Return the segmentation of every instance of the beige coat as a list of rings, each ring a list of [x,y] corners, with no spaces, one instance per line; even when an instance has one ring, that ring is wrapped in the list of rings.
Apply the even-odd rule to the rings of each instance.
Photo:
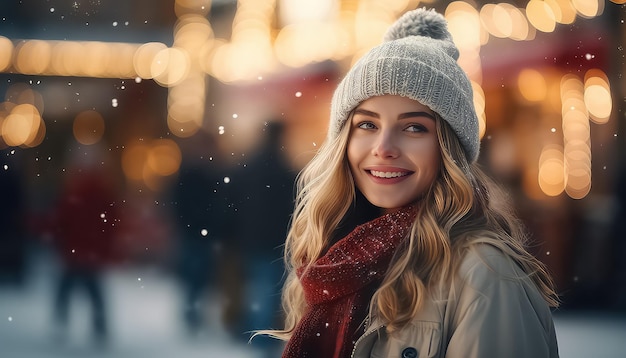
[[[530,280],[525,278],[522,270],[498,250],[486,244],[479,244],[467,253],[460,267],[458,277],[449,288],[426,301],[424,309],[409,325],[393,336],[388,335],[383,325],[374,322],[362,337],[357,341],[352,358],[411,358],[420,357],[475,358],[529,358],[558,357],[558,351],[555,330],[550,309]]]

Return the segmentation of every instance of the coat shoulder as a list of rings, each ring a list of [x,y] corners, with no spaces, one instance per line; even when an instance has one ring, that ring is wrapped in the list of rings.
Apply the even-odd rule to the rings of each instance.
[[[511,285],[515,286],[525,283],[530,283],[528,275],[513,259],[498,248],[492,245],[483,243],[478,243],[469,245],[461,259],[456,274],[456,278],[463,286],[468,285],[481,292],[495,285]]]
[[[457,273],[462,279],[470,280],[474,280],[478,278],[483,277],[490,279],[497,278],[514,278],[518,279],[527,276],[519,265],[509,256],[496,247],[489,244],[480,243],[470,245],[460,259],[460,264]]]

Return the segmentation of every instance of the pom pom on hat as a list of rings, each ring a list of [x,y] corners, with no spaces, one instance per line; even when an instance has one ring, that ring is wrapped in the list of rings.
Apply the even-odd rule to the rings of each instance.
[[[347,120],[349,113],[362,102],[371,97],[385,95],[398,95],[413,99],[428,107],[449,123],[462,144],[468,161],[473,162],[478,158],[479,150],[478,121],[473,103],[472,86],[467,76],[457,63],[459,53],[448,30],[445,18],[433,10],[417,9],[406,13],[390,27],[385,36],[385,41],[368,52],[353,66],[338,86],[333,96],[328,139],[336,138]]]
[[[411,36],[420,36],[429,37],[435,39],[452,41],[452,37],[447,28],[447,24],[443,16],[433,10],[417,9],[406,13],[399,18],[387,31],[383,41],[391,41]]]
[[[387,31],[384,37],[384,41],[388,42],[414,36],[419,36],[431,38],[437,40],[447,41],[450,45],[446,47],[446,52],[457,61],[459,54],[458,50],[454,44],[452,36],[447,28],[447,23],[444,17],[433,10],[429,10],[422,8],[406,13],[399,18]]]

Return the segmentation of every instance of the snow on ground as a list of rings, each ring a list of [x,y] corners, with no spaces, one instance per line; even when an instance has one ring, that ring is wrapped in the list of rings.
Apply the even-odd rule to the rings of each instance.
[[[91,340],[89,320],[90,308],[85,300],[75,297],[71,312],[70,328],[65,335],[52,322],[52,307],[54,267],[41,264],[32,274],[26,285],[20,288],[0,286],[0,358],[144,358],[170,358],[174,357],[197,358],[229,357],[234,358],[259,358],[263,356],[251,346],[232,339],[219,323],[219,302],[216,298],[208,300],[209,314],[216,318],[204,332],[193,338],[186,335],[180,319],[180,293],[175,281],[167,274],[146,268],[127,269],[109,272],[106,278],[111,337],[108,344],[102,347],[94,346]],[[626,350],[626,316],[601,313],[556,312],[555,320],[562,358],[611,358],[624,357]]]

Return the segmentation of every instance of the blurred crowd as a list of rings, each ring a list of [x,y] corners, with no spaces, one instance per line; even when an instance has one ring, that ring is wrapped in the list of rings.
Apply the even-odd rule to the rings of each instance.
[[[187,335],[201,339],[210,327],[221,326],[239,343],[247,344],[255,330],[281,327],[280,292],[283,273],[282,244],[285,239],[293,202],[295,171],[290,165],[283,151],[283,125],[278,122],[268,122],[262,130],[263,138],[244,161],[231,169],[215,150],[210,156],[189,155],[183,162],[177,177],[163,194],[165,204],[153,203],[160,214],[151,213],[151,209],[132,203],[125,194],[124,187],[107,166],[106,151],[97,146],[77,147],[70,151],[64,172],[48,208],[29,208],[15,167],[0,172],[3,206],[1,215],[0,284],[18,288],[28,283],[28,274],[34,252],[44,251],[53,256],[59,270],[49,270],[54,289],[50,298],[50,316],[55,338],[60,342],[70,339],[67,332],[71,331],[73,304],[84,298],[89,307],[91,337],[95,346],[107,346],[110,336],[110,306],[105,275],[116,268],[143,265],[155,266],[176,282],[181,297],[178,318]],[[282,343],[266,337],[257,337],[249,344],[273,358]],[[220,307],[218,315],[211,307],[216,301]],[[152,236],[168,236],[161,243]],[[143,253],[137,248],[145,241]],[[3,155],[18,157],[7,151]]]

